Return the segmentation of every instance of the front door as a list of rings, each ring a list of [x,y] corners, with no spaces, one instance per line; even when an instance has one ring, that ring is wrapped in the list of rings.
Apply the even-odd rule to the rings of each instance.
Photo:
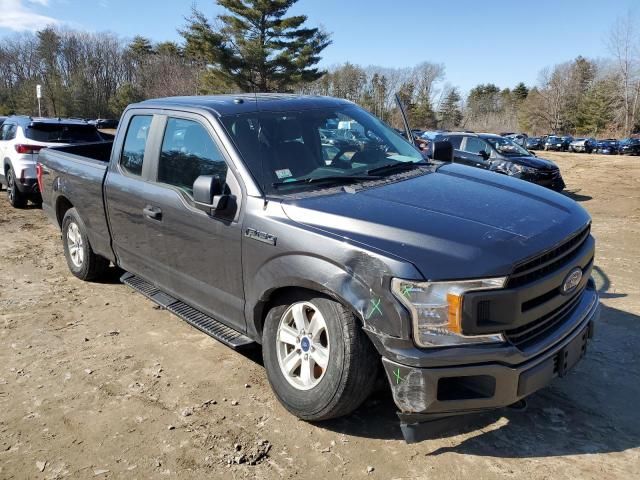
[[[486,141],[477,137],[470,137],[470,136],[463,139],[460,151],[457,152],[456,161],[461,163],[480,168],[489,169],[489,157],[491,153],[491,148]]]
[[[212,128],[206,119],[197,115],[179,114],[164,118],[163,133],[159,150],[154,156],[150,180],[145,189],[145,203],[147,208],[158,213],[158,218],[150,225],[151,245],[162,253],[162,261],[156,265],[155,283],[180,299],[238,330],[244,331],[246,327],[244,316],[244,293],[242,280],[241,251],[242,232],[238,214],[235,218],[218,218],[196,208],[193,199],[193,183],[199,175],[218,175],[225,186],[237,199],[240,209],[242,194],[238,182],[230,169]]]

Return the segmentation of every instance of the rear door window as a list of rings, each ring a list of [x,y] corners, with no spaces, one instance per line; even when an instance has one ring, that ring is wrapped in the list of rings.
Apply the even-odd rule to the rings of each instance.
[[[120,162],[121,167],[128,173],[138,176],[142,174],[143,163],[148,135],[152,119],[152,115],[138,115],[131,118],[127,131]]]
[[[176,118],[168,118],[158,165],[157,181],[177,187],[184,191],[191,196],[193,195],[193,184],[199,175],[217,175],[224,185],[228,168],[223,156],[206,129],[196,121]]]
[[[25,137],[34,141],[50,143],[78,143],[97,142],[102,140],[95,126],[91,125],[61,124],[53,123],[51,124],[43,123],[29,126],[25,128]]]

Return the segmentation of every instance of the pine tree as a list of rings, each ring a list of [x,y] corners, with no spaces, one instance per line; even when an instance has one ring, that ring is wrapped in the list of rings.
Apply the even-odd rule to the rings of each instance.
[[[523,82],[519,82],[512,91],[512,94],[513,98],[517,101],[523,101],[528,96],[529,92],[529,90]]]
[[[456,88],[452,88],[445,98],[439,111],[440,127],[444,129],[452,129],[460,125],[462,118],[462,113],[460,107],[461,98]]]
[[[318,28],[311,28],[304,25],[307,19],[304,15],[286,17],[287,11],[299,0],[218,0],[218,4],[228,11],[217,17],[222,27],[217,31],[202,13],[195,8],[187,21],[187,26],[180,32],[185,40],[185,53],[189,56],[212,66],[211,74],[224,84],[232,84],[244,91],[289,91],[299,84],[316,80],[324,74],[317,67],[321,53],[331,42],[328,34]]]

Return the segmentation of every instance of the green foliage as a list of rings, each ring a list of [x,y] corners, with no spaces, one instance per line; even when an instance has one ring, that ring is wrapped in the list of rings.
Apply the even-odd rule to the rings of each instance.
[[[330,43],[329,35],[318,28],[311,28],[304,25],[307,19],[304,15],[285,17],[288,11],[298,0],[218,0],[218,4],[227,10],[225,14],[217,16],[222,27],[216,30],[201,12],[194,8],[185,28],[180,32],[185,41],[185,54],[196,61],[210,66],[211,75],[218,77],[217,85],[234,85],[242,91],[291,91],[294,87],[320,78],[324,74],[316,67],[320,59],[320,54]]]
[[[446,96],[438,112],[439,122],[439,127],[441,128],[450,130],[460,126],[463,115],[460,107],[461,97],[456,88],[452,88]]]
[[[109,105],[112,112],[117,112],[118,116],[129,104],[138,102],[144,99],[144,95],[137,86],[130,83],[125,83],[118,88],[115,95],[111,99]]]
[[[577,133],[593,136],[598,136],[604,134],[615,118],[616,109],[620,106],[616,93],[616,84],[615,80],[610,78],[598,81],[593,84],[585,94],[576,116],[576,129]]]

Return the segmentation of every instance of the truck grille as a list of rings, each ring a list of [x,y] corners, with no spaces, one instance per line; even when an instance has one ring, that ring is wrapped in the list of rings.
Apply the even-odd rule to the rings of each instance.
[[[578,292],[566,303],[543,316],[525,325],[505,332],[505,338],[518,348],[525,349],[537,340],[554,330],[557,325],[561,324],[566,317],[571,314],[578,303],[584,290],[584,288]]]
[[[582,230],[559,245],[541,255],[537,256],[522,263],[515,268],[513,273],[509,278],[507,284],[507,288],[511,288],[520,286],[536,280],[556,270],[572,253],[580,248],[589,236],[590,230],[590,224]]]

